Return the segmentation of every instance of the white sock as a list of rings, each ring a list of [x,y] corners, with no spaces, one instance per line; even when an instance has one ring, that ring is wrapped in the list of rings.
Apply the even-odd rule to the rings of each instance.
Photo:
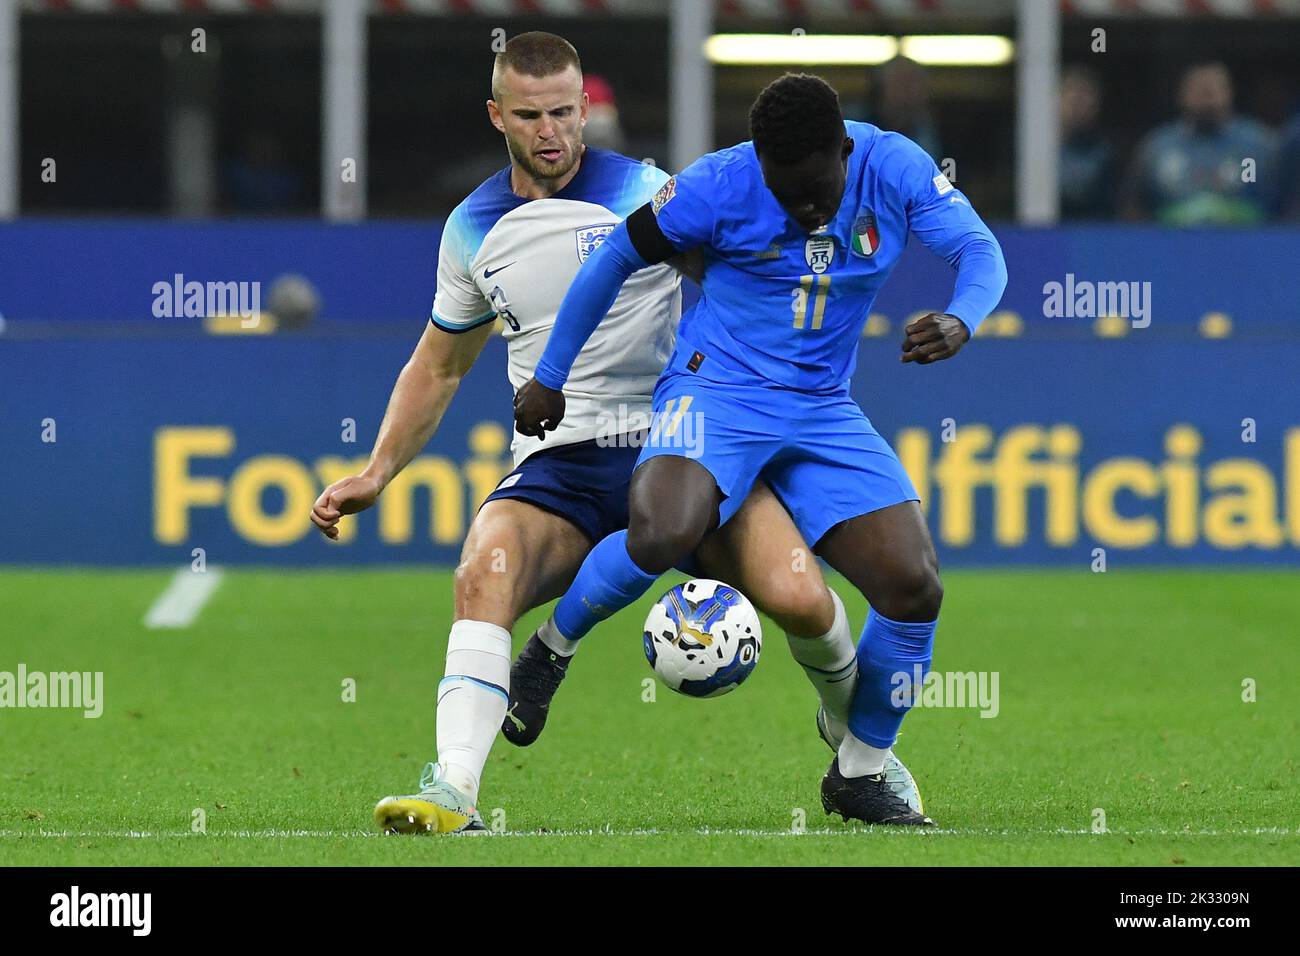
[[[880,749],[869,745],[856,738],[850,731],[846,731],[838,752],[839,772],[846,777],[855,777],[878,774],[883,771],[886,758],[890,754],[890,749]]]
[[[786,633],[792,656],[801,666],[817,692],[822,705],[826,712],[828,726],[834,736],[841,737],[846,733],[848,715],[858,680],[856,648],[842,601],[832,589],[831,595],[835,609],[834,621],[829,631],[820,637],[808,639]]]
[[[560,632],[556,626],[553,618],[548,618],[538,632],[539,639],[555,654],[565,657],[572,657],[581,641],[567,639]]]
[[[448,645],[445,676],[438,686],[436,733],[438,757],[443,779],[477,802],[481,775],[490,749],[505,717],[508,704],[509,673],[511,658],[511,637],[509,632],[495,624],[461,619],[452,625]]]

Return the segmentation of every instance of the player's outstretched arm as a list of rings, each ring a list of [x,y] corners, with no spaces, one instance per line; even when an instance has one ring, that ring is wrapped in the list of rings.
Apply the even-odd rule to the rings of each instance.
[[[713,236],[719,183],[715,153],[698,160],[681,173],[665,181],[653,199],[619,224],[582,266],[565,296],[545,350],[532,379],[517,392],[515,404],[516,429],[522,434],[541,438],[559,425],[565,412],[562,388],[577,356],[613,303],[625,281],[637,270],[663,262],[707,244]]]
[[[1007,269],[999,243],[963,194],[956,190],[917,146],[908,144],[914,155],[905,168],[900,186],[907,203],[909,229],[929,248],[940,256],[957,272],[952,298],[944,312],[927,314],[909,324],[904,331],[902,361],[925,365],[952,357],[969,340],[982,320],[998,305],[1007,283]]]
[[[626,221],[619,224],[583,264],[563,299],[545,349],[532,377],[516,394],[514,407],[516,428],[521,434],[542,438],[559,425],[565,411],[562,389],[581,350],[614,303],[624,283],[635,272],[652,264],[642,257],[630,238]]]
[[[474,363],[493,330],[493,323],[485,323],[459,334],[442,330],[430,322],[410,358],[397,379],[368,465],[360,474],[347,477],[328,486],[314,504],[311,515],[312,522],[329,538],[337,539],[339,517],[368,509],[396,474],[410,462],[432,437],[464,375]]]
[[[908,324],[904,330],[902,361],[924,365],[950,358],[968,341],[981,321],[990,314],[1000,300],[1007,281],[1006,265],[999,245],[981,221],[982,233],[974,229],[953,246],[938,250],[957,271],[952,299],[944,313],[930,313]]]

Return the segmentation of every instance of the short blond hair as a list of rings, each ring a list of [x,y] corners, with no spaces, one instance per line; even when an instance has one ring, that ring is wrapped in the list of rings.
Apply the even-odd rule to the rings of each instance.
[[[568,41],[557,35],[538,30],[517,35],[507,42],[503,51],[496,55],[492,75],[492,97],[499,102],[501,98],[501,78],[507,68],[523,75],[540,78],[555,75],[573,65],[581,77],[582,69],[577,51]]]

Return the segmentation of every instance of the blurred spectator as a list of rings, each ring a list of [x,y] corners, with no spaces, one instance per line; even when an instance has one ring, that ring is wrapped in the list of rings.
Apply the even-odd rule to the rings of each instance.
[[[931,109],[929,80],[925,67],[906,57],[898,56],[877,67],[871,105],[868,109],[868,120],[883,129],[899,132],[916,142],[938,164],[943,156],[938,133]]]
[[[1280,184],[1277,194],[1278,215],[1283,219],[1292,221],[1300,220],[1300,178],[1295,171],[1300,168],[1300,108],[1296,112],[1282,131],[1278,159],[1275,169]]]
[[[1060,107],[1061,140],[1060,181],[1061,214],[1063,218],[1086,219],[1110,218],[1114,211],[1114,196],[1115,160],[1113,146],[1098,129],[1101,97],[1100,87],[1094,72],[1077,66],[1068,70],[1062,75]]]
[[[275,279],[270,288],[266,308],[275,317],[277,330],[285,331],[306,329],[313,323],[320,310],[321,302],[319,293],[314,285],[305,276],[298,274],[282,274]]]
[[[240,153],[225,165],[225,191],[230,210],[237,212],[260,213],[293,211],[303,206],[305,201],[305,185],[289,160],[278,138],[262,130],[251,130],[244,134]]]
[[[1267,218],[1270,203],[1266,187],[1271,181],[1275,150],[1275,135],[1260,122],[1233,114],[1233,89],[1228,71],[1220,62],[1196,65],[1185,72],[1178,91],[1182,118],[1151,131],[1139,146],[1125,185],[1124,214],[1131,219],[1152,219],[1173,226],[1258,223]],[[1248,175],[1245,160],[1253,160],[1254,171]]]
[[[619,112],[612,86],[604,77],[596,74],[586,74],[584,78],[584,90],[588,95],[590,103],[587,123],[583,132],[583,140],[586,145],[621,152],[626,151],[626,139],[620,123]]]

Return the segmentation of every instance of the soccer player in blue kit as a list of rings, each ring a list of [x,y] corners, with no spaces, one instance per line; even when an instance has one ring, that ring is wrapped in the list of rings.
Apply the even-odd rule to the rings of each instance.
[[[662,574],[688,555],[711,529],[729,520],[760,475],[772,487],[816,552],[866,596],[871,608],[858,645],[859,681],[842,743],[820,786],[824,810],[869,823],[926,825],[932,822],[888,788],[882,768],[910,703],[893,678],[930,665],[942,591],[935,552],[912,484],[894,452],[849,395],[861,329],[910,232],[956,269],[955,290],[945,312],[928,314],[906,326],[901,361],[925,365],[954,356],[1000,299],[1006,283],[1006,267],[998,243],[967,201],[917,145],[899,134],[843,119],[836,92],[819,77],[794,73],[762,90],[749,115],[752,141],[704,156],[665,184],[651,202],[631,214],[585,262],[567,293],[534,376],[515,395],[516,429],[528,436],[554,429],[566,414],[562,387],[578,353],[632,273],[690,249],[704,250],[703,298],[680,324],[676,346],[653,394],[658,437],[643,448],[629,488],[630,527],[604,539],[591,551],[548,624],[576,642],[600,620],[633,602]],[[703,428],[702,450],[681,448],[668,437],[685,414]]]

